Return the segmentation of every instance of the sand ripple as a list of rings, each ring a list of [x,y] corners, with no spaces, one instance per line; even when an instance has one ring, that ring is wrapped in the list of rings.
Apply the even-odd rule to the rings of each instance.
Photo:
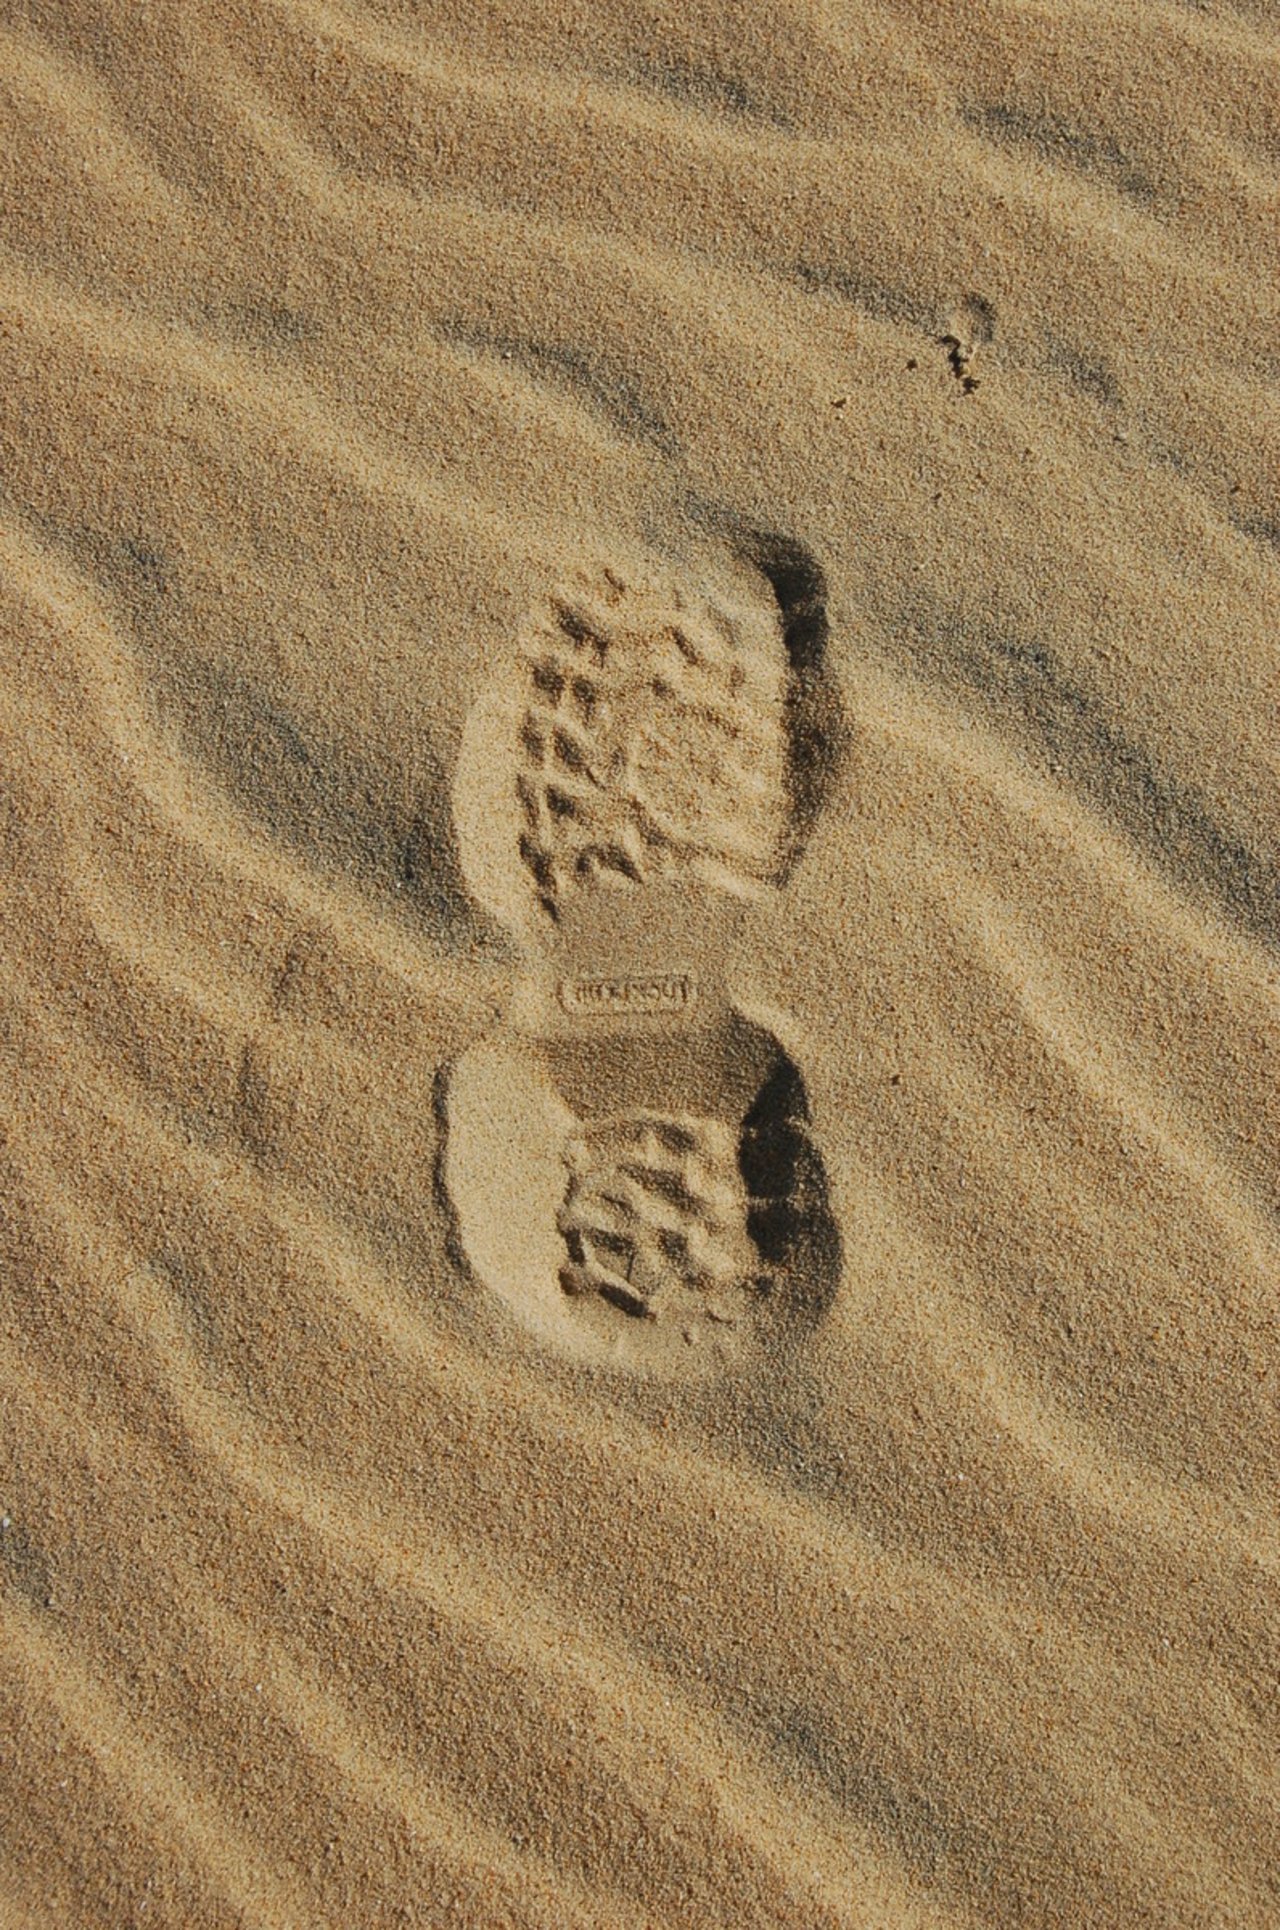
[[[635,7],[349,5],[10,0],[0,36],[0,1166],[0,1923],[39,1926],[867,1926],[1270,1926],[1280,1917],[1277,1281],[1280,1276],[1280,761],[1277,757],[1277,53],[1265,5],[921,4]],[[517,678],[529,617],[584,571],[686,580],[695,602],[722,568],[780,573],[812,558],[840,714],[789,874],[736,928],[734,996],[785,1017],[839,1234],[840,1278],[820,1317],[704,1380],[621,1373],[557,1353],[470,1274],[443,1184],[446,1068],[505,1021],[523,969],[507,932],[464,875],[454,783],[465,724],[487,688]],[[780,785],[732,771],[751,888],[771,873]],[[662,740],[661,781],[695,822],[716,800]]]

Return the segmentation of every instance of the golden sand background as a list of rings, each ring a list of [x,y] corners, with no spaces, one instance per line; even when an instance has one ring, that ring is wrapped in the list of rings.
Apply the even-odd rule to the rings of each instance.
[[[442,1925],[1265,1929],[1280,1920],[1277,1282],[1280,1277],[1280,679],[1277,675],[1280,52],[1268,4],[633,3],[0,3],[0,838],[1,842],[0,1921],[9,1928]],[[735,529],[799,543],[822,571],[848,747],[759,963],[758,993],[792,1015],[844,1252],[838,1295],[804,1346],[696,1386],[593,1371],[541,1345],[467,1273],[440,1190],[440,1069],[493,1024],[517,965],[458,870],[452,796],[463,721],[537,602],[583,562],[681,557]]]

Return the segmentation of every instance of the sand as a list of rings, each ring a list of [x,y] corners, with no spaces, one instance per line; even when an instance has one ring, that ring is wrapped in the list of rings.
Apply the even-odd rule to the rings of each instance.
[[[575,1],[4,0],[0,13],[0,1912],[2,1930],[374,1930],[374,1926],[1266,1930],[1280,1921],[1280,1344],[1279,42],[1267,3]]]

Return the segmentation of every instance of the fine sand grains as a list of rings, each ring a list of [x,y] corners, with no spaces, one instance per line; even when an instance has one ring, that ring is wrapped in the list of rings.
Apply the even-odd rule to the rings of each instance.
[[[0,1930],[391,1930],[391,1926],[637,1930],[1270,1930],[1279,1920],[1280,665],[1277,650],[1280,45],[1263,0],[1121,8],[1019,0],[637,6],[399,0],[5,0],[0,41]]]

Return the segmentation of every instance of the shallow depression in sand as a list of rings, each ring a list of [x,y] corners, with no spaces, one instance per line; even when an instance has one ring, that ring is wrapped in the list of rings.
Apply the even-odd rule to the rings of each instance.
[[[783,609],[758,572],[755,601],[731,612],[677,584],[637,590],[610,568],[551,598],[546,613],[525,627],[512,676],[475,706],[455,790],[463,864],[474,888],[519,936],[524,959],[504,1023],[449,1070],[445,1177],[464,1250],[478,1278],[544,1338],[583,1358],[625,1367],[703,1373],[749,1356],[771,1325],[812,1322],[835,1291],[839,1253],[802,1077],[769,1028],[737,1010],[723,974],[742,901],[769,899],[795,853],[789,687],[804,673],[787,658]]]

